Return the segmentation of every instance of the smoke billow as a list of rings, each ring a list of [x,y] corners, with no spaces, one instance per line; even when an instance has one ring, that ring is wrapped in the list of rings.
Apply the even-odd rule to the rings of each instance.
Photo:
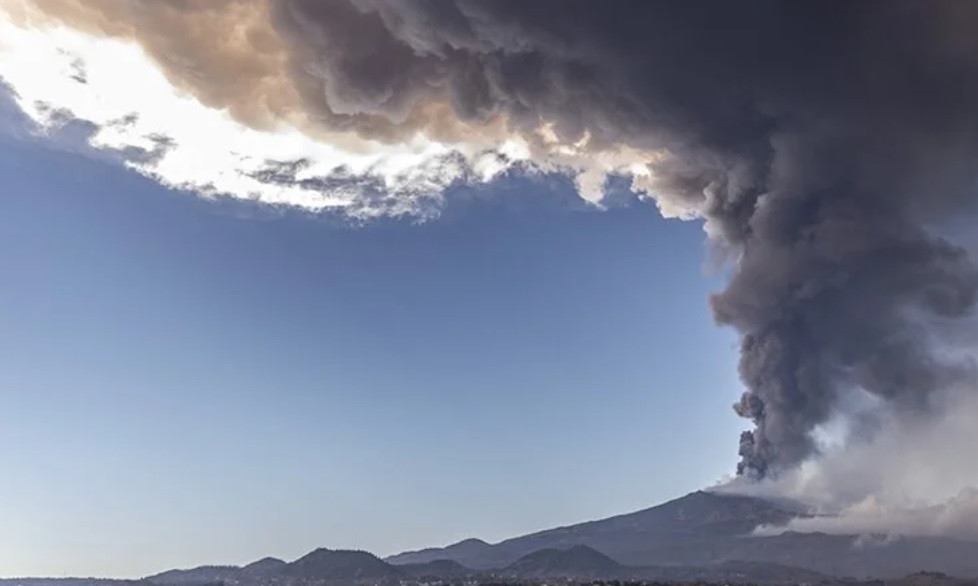
[[[775,534],[792,531],[872,535],[894,538],[901,536],[943,536],[974,540],[978,538],[978,470],[974,465],[973,447],[978,441],[978,396],[972,387],[953,390],[944,394],[938,405],[933,406],[939,416],[924,418],[896,409],[881,408],[870,398],[851,412],[831,434],[837,436],[836,441],[823,441],[823,452],[820,458],[760,482],[738,479],[720,486],[717,490],[764,497],[788,497],[806,503],[816,515],[795,519],[786,526],[758,528],[759,534]],[[875,421],[869,427],[865,418],[870,412]],[[874,433],[865,433],[867,426]]]
[[[666,215],[702,218],[710,238],[735,256],[730,286],[710,299],[717,321],[741,333],[740,373],[747,389],[734,408],[755,427],[741,436],[739,473],[756,479],[790,471],[819,452],[816,430],[845,413],[850,397],[863,392],[899,416],[927,420],[946,390],[968,384],[974,373],[969,361],[945,348],[944,326],[971,314],[978,295],[978,271],[965,251],[941,236],[944,224],[970,212],[978,199],[978,4],[951,0],[834,2],[789,1],[531,0],[30,0],[49,19],[93,33],[139,42],[175,85],[257,129],[291,125],[312,136],[352,136],[392,144],[421,134],[445,144],[493,146],[519,138],[533,163],[570,172],[594,200],[607,173],[631,174],[635,191],[654,199]]]

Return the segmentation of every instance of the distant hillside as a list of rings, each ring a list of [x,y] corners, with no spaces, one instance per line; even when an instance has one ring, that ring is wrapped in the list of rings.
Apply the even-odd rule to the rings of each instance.
[[[332,550],[320,548],[290,563],[285,570],[288,575],[293,576],[326,580],[347,581],[398,579],[405,575],[403,571],[385,562],[369,552],[349,550]]]
[[[471,576],[475,576],[478,572],[451,560],[436,560],[422,564],[406,564],[397,566],[397,569],[409,576],[417,578],[461,578]]]
[[[267,557],[251,563],[241,568],[241,573],[251,576],[266,576],[279,574],[287,568],[288,563],[280,559],[272,557]]]
[[[585,546],[576,546],[566,549],[547,549],[534,552],[522,557],[497,573],[502,576],[524,579],[570,578],[583,579],[605,579],[625,576],[629,573],[616,561],[592,548]]]
[[[201,566],[195,568],[170,570],[145,578],[155,584],[163,586],[193,586],[228,581],[236,578],[241,569],[237,566]]]
[[[493,546],[477,540],[469,540],[444,548],[434,548],[401,554],[386,559],[393,564],[422,563],[436,559],[451,559],[472,568],[485,569],[504,567],[530,553],[546,549],[565,549],[578,545],[585,545],[605,553],[624,564],[647,565],[663,561],[643,555],[651,548],[670,542],[745,535],[760,525],[782,525],[800,515],[768,500],[736,495],[723,495],[699,491],[651,508],[628,514],[544,531],[503,541]]]
[[[816,584],[829,579],[825,575],[805,569],[769,563],[732,561],[706,566],[677,566],[633,567],[624,566],[604,554],[586,546],[575,546],[565,550],[548,549],[528,554],[504,569],[493,573],[501,577],[522,580],[545,580],[561,578],[579,580],[644,580],[675,583],[705,582],[714,583],[762,584]]]
[[[406,575],[404,571],[389,564],[370,553],[361,551],[317,549],[290,563],[274,558],[264,558],[243,567],[233,566],[204,566],[191,569],[167,571],[150,577],[145,580],[156,586],[207,586],[217,584],[229,586],[249,586],[255,584],[303,584],[309,581],[333,581],[343,583],[352,583],[364,581],[379,582],[398,579]]]
[[[158,586],[200,586],[223,583],[228,584],[235,584],[252,579],[264,578],[281,574],[289,564],[281,560],[270,556],[241,567],[237,566],[204,566],[188,569],[170,570],[145,578],[146,581]]]
[[[448,547],[409,552],[388,558],[391,563],[423,563],[437,559],[450,559],[470,568],[485,570],[505,568],[524,556],[543,550],[564,550],[577,546],[586,546],[602,553],[625,567],[672,567],[716,569],[732,563],[760,564],[771,569],[783,567],[833,576],[894,578],[921,571],[938,571],[959,576],[978,576],[978,543],[951,539],[919,537],[883,540],[874,543],[854,535],[835,535],[789,532],[776,536],[752,537],[753,530],[760,525],[783,526],[792,519],[807,516],[804,508],[789,501],[775,501],[752,497],[699,491],[649,509],[596,521],[552,529],[491,544],[471,539]]]
[[[441,548],[436,547],[406,552],[385,558],[387,562],[395,565],[412,564],[420,564],[447,559],[456,561],[468,559],[475,559],[489,554],[492,548],[490,544],[479,539],[467,539],[460,542]]]

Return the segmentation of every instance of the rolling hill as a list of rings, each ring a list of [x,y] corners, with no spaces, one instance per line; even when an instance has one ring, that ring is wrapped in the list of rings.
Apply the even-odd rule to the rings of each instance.
[[[264,558],[243,567],[235,566],[204,566],[192,569],[167,571],[146,578],[144,582],[159,586],[207,586],[218,584],[229,586],[256,584],[281,583],[299,584],[310,581],[327,581],[345,583],[395,581],[410,575],[406,568],[392,566],[369,552],[350,550],[334,550],[319,548],[290,563],[274,558]]]
[[[290,563],[285,569],[285,573],[292,576],[340,581],[354,581],[369,580],[374,581],[399,578],[405,575],[404,571],[389,564],[369,552],[353,550],[334,550],[320,548]]]
[[[580,545],[565,549],[544,549],[525,555],[497,573],[503,576],[522,579],[572,578],[581,579],[607,579],[625,576],[631,573],[613,559],[590,547]]]
[[[397,566],[397,568],[409,576],[417,578],[439,578],[443,579],[454,578],[460,578],[478,575],[476,571],[466,567],[452,560],[435,560],[435,561],[419,564],[408,564]]]

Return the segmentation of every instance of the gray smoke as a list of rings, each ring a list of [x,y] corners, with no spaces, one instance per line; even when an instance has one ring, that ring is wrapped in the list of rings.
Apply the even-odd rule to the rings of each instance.
[[[221,0],[219,11],[202,1],[33,0],[53,16],[141,42],[184,88],[258,126],[300,110],[309,128],[343,129],[392,142],[419,129],[446,138],[505,118],[509,131],[529,134],[543,122],[552,123],[557,139],[599,151],[621,145],[664,154],[652,161],[652,189],[661,202],[699,211],[713,240],[737,254],[730,285],[710,300],[716,319],[741,333],[740,374],[747,388],[734,410],[756,426],[741,437],[739,473],[759,478],[791,468],[818,452],[813,432],[834,417],[852,392],[870,392],[890,408],[926,416],[934,397],[972,377],[971,364],[939,349],[942,323],[970,315],[978,294],[978,272],[965,252],[940,236],[943,224],[971,213],[978,196],[978,4],[954,0],[830,2],[807,0],[729,2],[654,0]],[[194,68],[182,71],[180,53],[194,57]],[[239,17],[249,26],[236,28],[223,21]],[[267,12],[272,30],[258,30]]]

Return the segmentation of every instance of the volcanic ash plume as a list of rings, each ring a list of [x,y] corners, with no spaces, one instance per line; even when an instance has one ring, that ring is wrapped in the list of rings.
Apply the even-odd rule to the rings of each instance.
[[[710,300],[718,322],[735,327],[742,335],[740,371],[747,390],[734,409],[755,426],[741,438],[739,472],[756,479],[790,470],[819,452],[815,432],[846,412],[853,396],[867,394],[885,410],[926,420],[945,390],[968,385],[974,372],[946,331],[972,311],[978,291],[978,272],[965,251],[946,239],[950,222],[970,213],[976,200],[978,149],[978,4],[956,1],[769,2],[522,0],[6,0],[9,26],[21,31],[71,30],[95,39],[138,45],[177,90],[193,97],[196,106],[223,113],[246,136],[292,132],[306,138],[308,147],[283,146],[279,155],[241,140],[242,157],[222,163],[245,179],[221,182],[187,173],[172,158],[183,149],[197,149],[193,138],[168,136],[165,115],[153,132],[170,137],[157,155],[131,164],[162,181],[198,191],[214,185],[231,194],[317,208],[333,206],[361,216],[416,212],[422,199],[454,183],[486,180],[509,169],[568,173],[586,198],[599,203],[608,174],[630,175],[634,191],[655,201],[666,216],[703,219],[708,236],[735,259],[729,287]],[[59,93],[36,88],[0,63],[0,73],[24,99],[24,107],[43,119],[37,100],[75,112]],[[129,100],[137,120],[144,103]],[[241,171],[244,160],[262,163]]]
[[[904,536],[939,536],[978,540],[978,469],[974,464],[973,450],[978,440],[978,393],[971,387],[944,393],[940,404],[932,406],[940,417],[924,418],[896,410],[873,409],[873,434],[864,433],[868,423],[857,413],[848,417],[857,424],[847,441],[826,446],[819,459],[760,482],[737,479],[720,487],[716,490],[765,497],[788,497],[805,503],[818,515],[795,519],[786,526],[758,528],[759,534],[779,534],[786,531],[819,532],[892,539]]]

